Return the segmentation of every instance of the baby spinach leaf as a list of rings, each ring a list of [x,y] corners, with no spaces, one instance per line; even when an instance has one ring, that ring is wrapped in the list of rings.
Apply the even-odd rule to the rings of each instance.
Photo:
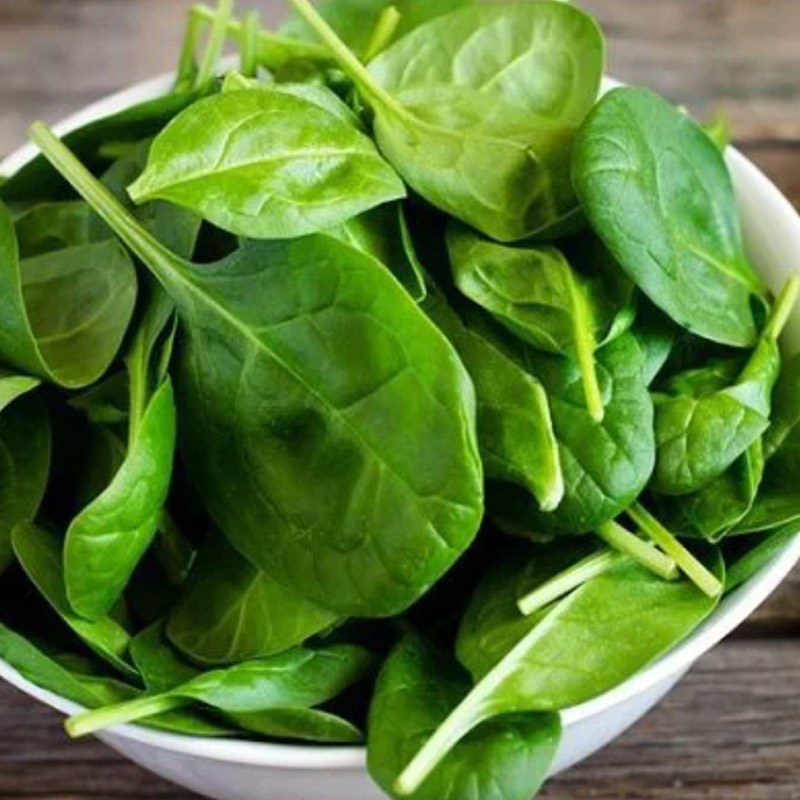
[[[126,659],[130,637],[126,630],[108,615],[92,621],[84,620],[72,610],[65,591],[61,543],[55,535],[30,523],[21,523],[12,532],[12,542],[15,554],[29,578],[53,609],[77,636],[103,660],[125,676],[135,678],[136,672]]]
[[[117,601],[142,555],[150,545],[157,529],[169,487],[176,430],[175,409],[171,383],[167,379],[152,398],[131,443],[124,462],[108,487],[71,522],[67,534],[64,553],[66,589],[72,609],[87,619],[102,618]]]
[[[446,752],[422,774],[398,782],[402,769],[470,690],[469,678],[450,656],[433,648],[414,635],[408,635],[394,650],[381,671],[370,711],[368,745],[368,767],[373,779],[392,797],[410,797],[414,800],[462,800],[467,797],[485,800],[528,800],[538,791],[548,773],[560,736],[559,717],[555,714],[510,714],[486,721]]]
[[[85,414],[89,422],[98,425],[113,425],[126,424],[129,416],[129,395],[128,376],[123,370],[112,374],[83,392],[73,397],[68,401],[71,407]]]
[[[721,376],[715,367],[692,372],[680,379],[673,379],[666,391],[677,390],[677,394],[660,394],[656,396],[656,423],[657,463],[650,489],[661,494],[684,495],[700,490],[719,477],[741,456],[758,441],[768,427],[772,404],[772,394],[780,372],[780,356],[777,339],[800,291],[800,280],[793,279],[788,282],[777,302],[756,347],[733,385],[719,389],[720,379],[726,377],[728,365],[723,365]]]
[[[324,235],[287,241],[249,243],[216,265],[193,265],[166,251],[108,194],[43,125],[36,125],[31,133],[101,216],[157,276],[177,304],[184,336],[180,354],[178,395],[187,465],[217,525],[244,555],[275,578],[325,608],[342,615],[383,616],[406,608],[450,567],[474,537],[482,515],[482,471],[477,452],[472,385],[455,352],[402,289],[374,260]]]
[[[380,150],[410,186],[432,204],[499,241],[517,241],[564,225],[577,215],[577,204],[569,177],[569,164],[575,132],[597,97],[603,67],[604,49],[602,36],[594,20],[569,4],[556,2],[486,4],[467,7],[425,23],[387,49],[366,69],[307,0],[290,0],[299,13],[326,44],[374,112],[374,133]]]
[[[800,467],[800,356],[794,356],[787,364],[777,386],[774,397],[774,412],[772,424],[764,436],[765,473],[755,502],[747,515],[736,527],[737,532],[758,532],[800,520],[800,491],[796,482]]]
[[[598,551],[598,542],[589,536],[546,546],[517,542],[509,543],[479,581],[460,622],[456,644],[456,654],[459,661],[477,680],[489,673],[542,619],[542,614],[523,616],[519,608],[520,599],[588,556]]]
[[[363,734],[348,721],[333,714],[315,709],[274,709],[274,710],[226,715],[232,724],[249,732],[273,738],[290,739],[309,741],[351,743],[361,741]],[[182,660],[166,642],[163,623],[158,623],[146,629],[132,640],[130,650],[132,658],[148,689],[153,692],[167,692],[186,683],[200,674],[198,670]]]
[[[575,549],[570,556],[549,552],[531,556],[536,564],[503,562],[485,578],[486,583],[478,588],[459,632],[458,654],[463,663],[468,664],[478,684],[469,702],[477,706],[499,694],[502,702],[515,704],[519,708],[544,711],[564,709],[585,702],[627,679],[684,638],[713,611],[718,601],[707,596],[689,581],[667,582],[626,559],[610,570],[584,583],[581,587],[540,614],[529,617],[527,625],[509,626],[511,603],[519,599],[511,593],[529,580],[527,592],[551,577],[561,563],[579,558],[582,551]],[[720,578],[725,573],[718,550],[714,549],[706,561]],[[497,687],[492,677],[505,675]],[[644,615],[647,625],[640,624]]]
[[[643,490],[651,476],[655,459],[653,432],[653,405],[644,381],[644,356],[633,336],[627,333],[602,348],[596,354],[598,378],[605,411],[602,423],[593,420],[585,406],[580,372],[575,364],[565,359],[534,352],[529,348],[515,351],[517,360],[540,380],[548,394],[565,486],[565,495],[558,509],[544,514],[526,492],[509,484],[494,484],[488,490],[488,506],[495,520],[508,532],[534,539],[591,532],[623,512]]]
[[[233,714],[257,712],[274,709],[296,709],[309,708],[328,701],[367,675],[372,665],[372,656],[366,651],[356,647],[342,645],[320,650],[295,649],[268,659],[243,663],[229,668],[200,674],[168,692],[147,696],[125,703],[78,715],[67,720],[67,730],[73,736],[81,736],[115,725],[144,719],[159,713],[198,704]]]
[[[350,124],[316,104],[284,92],[263,88],[218,94],[197,102],[176,118],[153,142],[146,171],[128,188],[136,203],[156,199],[167,200],[195,211],[224,230],[251,238],[289,238],[331,227],[366,210],[406,195],[403,185],[366,136]]]
[[[512,482],[527,489],[537,500],[542,511],[551,511],[558,507],[564,495],[564,483],[547,395],[539,381],[511,359],[487,337],[482,336],[479,325],[472,327],[451,307],[439,289],[431,284],[423,308],[457,350],[474,383],[476,393],[478,441],[486,475],[496,480]]]
[[[235,663],[271,655],[302,643],[311,636],[334,625],[338,620],[337,616],[317,607],[288,590],[265,573],[253,566],[219,535],[215,535],[200,553],[183,592],[170,617],[168,632],[170,640],[193,661],[210,665]]]
[[[362,56],[366,54],[374,31],[382,12],[393,5],[401,16],[393,37],[399,39],[430,20],[465,6],[472,5],[473,0],[327,0],[317,5],[317,10],[322,17],[341,37],[351,50]],[[314,29],[298,14],[296,14],[279,28],[279,32],[285,36],[311,42],[318,42]]]
[[[574,186],[592,225],[622,267],[652,301],[680,325],[707,339],[740,347],[752,346],[756,339],[756,323],[753,312],[753,296],[763,296],[764,288],[745,257],[731,179],[719,149],[691,119],[655,94],[645,89],[623,88],[609,92],[594,108],[576,141],[573,166]]]
[[[97,231],[96,217],[84,201],[64,201],[62,202],[48,202],[37,204],[15,219],[14,224],[19,250],[19,257],[23,259],[70,247],[103,240],[109,237],[108,229]]]
[[[454,282],[462,293],[489,312],[511,331],[535,348],[575,359],[580,366],[587,407],[595,420],[602,421],[603,407],[594,362],[594,351],[610,334],[623,309],[631,300],[633,285],[610,270],[598,270],[592,275],[584,276],[568,262],[562,252],[551,246],[521,248],[501,245],[482,238],[460,224],[450,224],[447,239]]]
[[[51,434],[49,419],[45,406],[37,396],[31,396],[12,400],[7,408],[0,407],[0,575],[13,559],[11,533],[18,523],[33,520],[42,501],[50,472]],[[0,394],[7,394],[10,382],[16,386],[16,391],[22,394],[35,386],[35,380],[24,386],[26,379],[10,375],[0,379]]]
[[[118,242],[111,240],[64,249],[19,261],[17,243],[12,221],[7,209],[0,203],[0,291],[6,299],[0,330],[0,355],[5,362],[19,369],[68,388],[80,388],[94,382],[105,372],[117,352],[133,312],[136,293],[135,269],[127,252]]]
[[[402,205],[398,204],[386,204],[347,221],[338,227],[330,229],[327,233],[359,250],[372,256],[388,268],[416,302],[422,302],[425,298],[427,290],[423,268],[416,253]]]

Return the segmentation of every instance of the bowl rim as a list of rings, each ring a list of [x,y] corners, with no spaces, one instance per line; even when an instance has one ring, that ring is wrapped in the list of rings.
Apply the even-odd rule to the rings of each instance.
[[[727,596],[709,618],[684,641],[652,664],[613,689],[583,704],[564,710],[561,714],[564,729],[598,716],[683,672],[736,628],[762,604],[800,561],[800,529],[798,533],[775,557],[744,585]],[[222,762],[297,770],[362,770],[365,764],[365,747],[355,746],[274,744],[233,738],[212,739],[159,731],[126,723],[101,732],[99,738],[112,740],[116,737],[179,754]],[[92,121],[169,90],[174,74],[166,73],[100,99],[54,125],[55,132],[61,136]],[[772,216],[779,215],[794,230],[800,243],[800,216],[789,201],[763,172],[735,148],[730,147],[725,154],[732,172],[768,197]],[[84,710],[81,706],[33,684],[0,659],[0,677],[18,689],[66,715]],[[13,174],[38,154],[36,147],[29,142],[0,161],[0,175]],[[618,84],[610,79],[604,86],[610,88]]]

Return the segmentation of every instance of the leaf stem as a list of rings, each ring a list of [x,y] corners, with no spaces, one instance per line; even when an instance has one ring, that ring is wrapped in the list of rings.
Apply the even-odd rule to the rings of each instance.
[[[800,275],[793,275],[785,284],[776,301],[762,335],[766,338],[777,340],[781,334],[800,295]]]
[[[675,560],[666,555],[651,544],[642,540],[639,536],[631,532],[615,521],[610,521],[597,529],[597,535],[611,547],[628,556],[640,565],[662,578],[669,581],[676,580],[680,574]]]
[[[185,706],[189,702],[185,698],[167,693],[163,694],[138,698],[134,700],[78,714],[67,719],[65,723],[66,730],[70,737],[77,738],[114,726],[132,722],[147,718]]]
[[[654,517],[638,502],[628,509],[627,513],[642,530],[647,535],[665,552],[674,559],[680,569],[703,593],[712,598],[719,597],[724,589],[722,583],[697,559]]]
[[[402,17],[396,6],[392,5],[383,9],[374,27],[367,45],[363,54],[363,59],[364,63],[368,63],[384,50],[391,40],[395,33]]]
[[[576,355],[581,372],[584,392],[587,408],[592,419],[599,423],[603,421],[605,412],[596,370],[595,356],[596,344],[593,332],[593,322],[591,312],[584,296],[582,288],[578,286],[573,276],[570,275],[567,280],[573,312],[573,336]]]
[[[196,53],[201,34],[207,22],[198,12],[198,8],[195,6],[190,9],[178,64],[175,87],[182,89],[188,89],[193,88],[197,73]]]
[[[319,14],[309,0],[287,0],[305,20],[329,49],[342,68],[359,86],[365,94],[392,108],[396,107],[397,103],[383,88],[379,86],[363,64]]]
[[[546,582],[518,600],[518,608],[525,617],[531,615],[583,585],[592,579],[605,573],[624,560],[624,556],[609,548],[605,548],[590,555]]]
[[[77,192],[109,226],[126,246],[130,248],[155,275],[161,282],[167,282],[183,271],[184,262],[160,244],[111,193],[107,188],[90,173],[44,123],[36,122],[29,129],[29,137],[40,149],[42,153]]]
[[[242,24],[242,34],[240,38],[240,70],[243,76],[253,79],[256,75],[258,62],[258,37],[260,29],[260,14],[255,9],[244,16]]]
[[[215,77],[226,40],[228,25],[232,15],[234,0],[220,0],[215,14],[203,59],[197,74],[195,85],[196,89],[203,89]]]

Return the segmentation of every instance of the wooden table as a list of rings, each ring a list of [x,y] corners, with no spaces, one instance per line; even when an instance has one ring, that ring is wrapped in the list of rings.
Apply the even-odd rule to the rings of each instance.
[[[555,800],[799,800],[800,789],[800,575],[795,575],[736,636],[705,657],[672,695],[632,731],[584,765],[554,782],[542,796]],[[720,106],[733,120],[741,147],[770,174],[792,199],[800,199],[800,0],[588,0],[611,38],[611,71],[620,78],[659,89],[699,114],[710,115]],[[29,122],[37,118],[53,121],[99,97],[172,67],[188,0],[0,0],[0,154],[19,145]],[[4,685],[0,689],[0,798],[65,800],[190,799],[190,795],[151,776],[94,741],[68,743],[54,713]],[[280,0],[260,0],[266,20],[278,19],[283,7]]]

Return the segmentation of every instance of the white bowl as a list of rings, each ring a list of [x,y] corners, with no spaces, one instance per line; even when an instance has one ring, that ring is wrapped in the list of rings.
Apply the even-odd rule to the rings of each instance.
[[[168,780],[215,800],[375,800],[385,797],[366,774],[364,749],[353,747],[290,746],[243,741],[201,739],[160,732],[124,724],[98,735],[104,742],[137,763]],[[651,709],[687,672],[694,662],[743,622],[778,586],[800,559],[800,536],[796,538],[752,580],[724,600],[714,615],[682,644],[647,669],[601,697],[563,712],[563,736],[551,773],[556,774],[581,761],[613,740]],[[735,182],[748,254],[771,288],[778,290],[789,274],[800,272],[800,218],[790,204],[760,170],[732,147],[726,156]],[[61,135],[88,122],[164,92],[171,86],[171,77],[165,76],[139,85],[98,102],[55,127]],[[0,661],[0,676],[21,690],[65,714],[76,713],[80,707],[30,683],[9,666]],[[29,144],[0,163],[0,174],[12,174],[37,153]],[[786,348],[792,352],[800,349],[800,312],[795,313],[786,333]]]

